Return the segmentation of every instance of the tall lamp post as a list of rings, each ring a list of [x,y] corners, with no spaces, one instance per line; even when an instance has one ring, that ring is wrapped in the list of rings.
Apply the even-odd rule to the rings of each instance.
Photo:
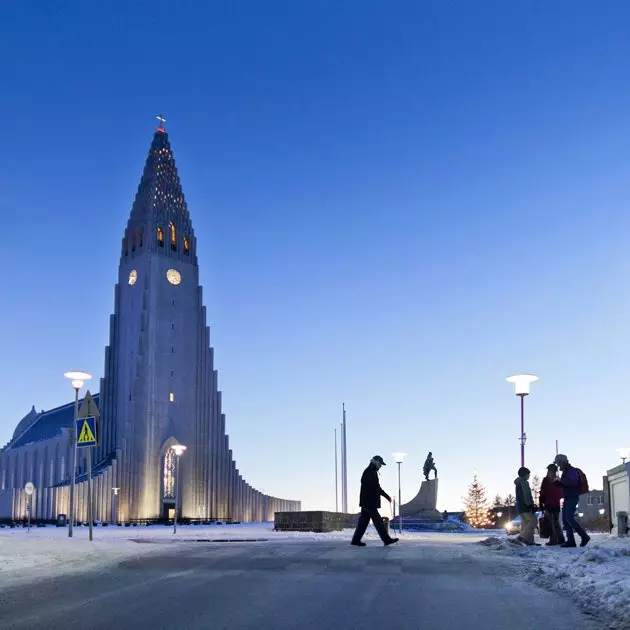
[[[113,494],[112,511],[112,525],[116,526],[117,522],[118,522],[117,518],[118,512],[117,505],[117,501],[118,493],[120,489],[119,487],[112,487]]]
[[[618,448],[617,451],[622,460],[622,463],[625,464],[630,454],[630,448]]]
[[[521,467],[525,467],[525,448],[526,436],[524,426],[524,397],[530,393],[530,389],[531,383],[538,381],[538,377],[532,374],[518,374],[506,378],[506,381],[514,385],[516,396],[520,397],[521,417],[521,435],[520,439],[521,445]]]
[[[177,526],[178,505],[179,497],[179,468],[180,470],[179,461],[181,456],[187,448],[186,446],[179,444],[175,444],[171,448],[174,452],[176,456],[176,467],[175,490],[175,499],[174,522],[174,528],[173,533],[176,534]]]
[[[75,515],[75,503],[74,499],[77,459],[77,450],[76,421],[78,417],[78,407],[79,391],[84,385],[86,380],[91,380],[92,374],[82,371],[69,371],[63,375],[70,380],[75,392],[74,418],[71,429],[72,451],[73,451],[70,493],[69,522],[68,536],[73,538],[73,527]]]
[[[396,452],[392,454],[396,463],[398,467],[398,504],[399,526],[399,533],[402,534],[402,516],[401,485],[401,464],[403,463],[404,457],[408,454],[401,452]]]

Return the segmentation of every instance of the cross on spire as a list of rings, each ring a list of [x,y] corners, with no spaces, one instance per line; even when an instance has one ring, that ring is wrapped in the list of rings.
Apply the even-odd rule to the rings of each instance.
[[[166,118],[164,118],[161,114],[156,116],[156,117],[159,122],[158,131],[160,131],[165,132],[164,123],[166,122]]]

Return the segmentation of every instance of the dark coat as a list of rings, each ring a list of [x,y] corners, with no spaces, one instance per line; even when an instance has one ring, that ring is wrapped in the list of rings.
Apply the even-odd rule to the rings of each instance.
[[[380,486],[377,468],[371,463],[363,473],[361,478],[360,507],[369,509],[380,508],[381,504],[380,497],[382,496],[391,501],[390,497]]]
[[[563,492],[563,496],[565,499],[570,498],[579,498],[580,495],[579,490],[579,478],[577,469],[569,465],[562,473],[559,485],[562,487]]]
[[[541,507],[548,509],[556,510],[560,508],[560,501],[562,497],[562,490],[560,486],[547,477],[545,477],[542,482],[540,492],[540,497],[539,499]]]
[[[530,513],[534,511],[534,505],[529,482],[524,478],[518,476],[515,480],[516,499],[517,514]]]

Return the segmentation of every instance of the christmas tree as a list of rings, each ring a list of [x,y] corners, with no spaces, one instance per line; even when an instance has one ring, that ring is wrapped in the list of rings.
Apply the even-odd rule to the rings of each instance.
[[[468,489],[468,495],[465,499],[465,506],[466,520],[473,528],[482,528],[490,524],[490,520],[487,497],[485,488],[479,482],[475,474],[473,480]]]
[[[531,479],[530,486],[533,500],[535,505],[538,506],[539,502],[541,482],[540,477],[536,474],[534,474]]]

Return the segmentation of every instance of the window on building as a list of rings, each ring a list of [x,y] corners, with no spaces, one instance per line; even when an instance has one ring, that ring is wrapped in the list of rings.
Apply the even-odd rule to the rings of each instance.
[[[135,252],[136,248],[136,235],[135,231],[136,230],[132,231],[132,246],[131,248],[132,252]]]
[[[175,304],[175,299],[173,299],[172,301],[172,305],[174,308]]]
[[[139,231],[139,247],[142,248],[143,246],[143,228],[140,228]]]
[[[158,245],[161,247],[165,246],[164,245],[164,231],[162,227],[158,227],[157,230],[157,235]]]
[[[186,236],[184,236],[184,253],[188,255],[190,250],[190,245],[189,238]]]
[[[175,329],[175,325],[174,322],[171,322],[171,330],[174,330]]]
[[[598,505],[603,505],[604,503],[604,496],[601,495],[597,497],[597,501]]]
[[[164,491],[164,498],[175,498],[176,467],[176,456],[173,450],[169,447],[164,457],[163,481]]]
[[[170,242],[171,250],[176,252],[177,246],[176,229],[173,222],[170,222],[169,226],[170,234]]]
[[[174,346],[171,346],[171,354],[174,354]]]
[[[126,238],[125,237],[123,243],[124,255],[127,256],[128,254],[128,239]]]
[[[587,505],[593,505],[593,496],[588,496],[587,499]]]
[[[170,372],[170,376],[173,377],[174,377],[174,370],[171,370]]]
[[[175,399],[174,394],[172,391],[170,394],[169,392],[169,400],[170,402],[174,402]]]

